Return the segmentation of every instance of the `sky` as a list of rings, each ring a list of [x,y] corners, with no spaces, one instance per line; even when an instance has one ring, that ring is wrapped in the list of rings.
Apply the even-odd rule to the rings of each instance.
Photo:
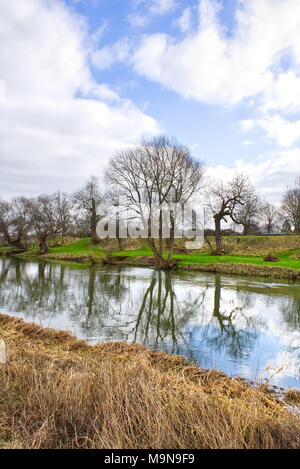
[[[140,140],[164,133],[189,146],[194,156],[205,164],[207,178],[229,180],[238,171],[247,174],[265,199],[279,204],[283,191],[300,173],[300,0],[21,0],[0,0],[0,197],[9,198],[18,195],[32,196],[58,190],[70,192],[78,188],[92,173],[101,177],[107,162],[117,150],[136,143]]]

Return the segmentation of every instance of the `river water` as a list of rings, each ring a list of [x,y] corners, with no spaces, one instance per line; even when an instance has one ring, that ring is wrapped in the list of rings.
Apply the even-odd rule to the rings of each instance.
[[[94,266],[90,268],[64,266],[50,263],[25,261],[3,256],[0,260],[0,313],[16,316],[46,327],[68,330],[92,344],[105,341],[119,341],[149,345],[152,349],[181,354],[197,362],[204,368],[217,368],[230,375],[242,376],[251,379],[271,379],[271,384],[284,387],[300,388],[300,284],[253,278],[194,272],[163,272],[150,268],[120,267],[106,267]]]

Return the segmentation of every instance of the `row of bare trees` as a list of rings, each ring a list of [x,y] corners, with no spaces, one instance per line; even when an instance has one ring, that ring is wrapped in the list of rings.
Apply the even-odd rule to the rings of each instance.
[[[141,143],[135,147],[116,153],[108,164],[103,182],[93,176],[78,190],[73,194],[57,192],[50,195],[42,195],[33,198],[17,197],[9,201],[0,200],[0,233],[7,244],[19,249],[25,249],[27,237],[33,237],[38,241],[41,253],[47,253],[49,238],[59,235],[91,236],[93,243],[98,243],[97,227],[100,217],[97,208],[101,202],[107,202],[114,206],[119,196],[125,196],[130,205],[132,219],[139,219],[145,222],[145,217],[150,219],[153,214],[154,207],[165,206],[170,208],[170,233],[166,244],[168,248],[167,259],[163,255],[163,229],[164,217],[162,208],[158,214],[158,236],[154,238],[150,231],[143,235],[152,250],[158,266],[169,267],[174,249],[176,214],[172,210],[173,204],[183,205],[196,200],[198,196],[205,194],[204,204],[210,215],[209,226],[213,220],[216,245],[216,252],[222,252],[222,233],[226,222],[241,227],[244,235],[259,231],[270,234],[273,230],[300,233],[300,178],[296,179],[294,185],[287,188],[283,196],[280,209],[261,199],[247,177],[238,173],[230,182],[206,182],[204,178],[205,172],[204,164],[193,158],[189,149],[172,139],[162,136]],[[204,208],[196,204],[196,210]],[[123,209],[119,207],[118,216]]]
[[[261,232],[270,234],[274,231],[287,233],[292,232],[300,234],[300,177],[295,180],[294,186],[288,187],[283,196],[281,206],[277,208],[269,202],[262,200],[245,175],[239,174],[231,181],[225,184],[221,182],[211,189],[209,193],[209,207],[214,219],[215,229],[216,247],[219,252],[222,248],[222,238],[221,221],[226,222],[230,221],[243,227],[242,234],[245,235]]]
[[[78,236],[84,235],[86,236],[91,235],[94,243],[99,241],[96,235],[96,227],[98,220],[96,212],[97,206],[101,199],[100,184],[98,179],[93,175],[84,185],[81,189],[70,195],[65,193],[58,192],[48,195],[41,195],[33,198],[19,197],[14,198],[9,202],[0,200],[0,233],[7,244],[19,250],[25,249],[29,238],[33,238],[37,240],[39,244],[40,253],[44,254],[48,252],[48,240],[58,235],[65,236],[69,235]]]

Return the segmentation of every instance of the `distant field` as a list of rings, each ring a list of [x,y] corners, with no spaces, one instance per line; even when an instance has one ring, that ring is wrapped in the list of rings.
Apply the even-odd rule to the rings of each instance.
[[[235,255],[264,256],[271,252],[276,253],[300,249],[300,235],[283,235],[281,236],[247,236],[243,237],[229,236],[224,237],[224,245],[226,249],[230,251],[230,254]],[[211,238],[212,242],[213,238]]]

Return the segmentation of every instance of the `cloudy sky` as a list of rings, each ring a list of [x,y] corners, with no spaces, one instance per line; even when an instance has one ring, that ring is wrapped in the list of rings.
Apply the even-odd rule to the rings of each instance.
[[[190,146],[195,156],[206,163],[209,177],[230,178],[236,170],[247,173],[265,197],[277,203],[286,185],[291,184],[300,171],[300,0],[0,0],[0,195],[5,198],[17,194],[31,195],[58,190],[73,191],[91,174],[101,175],[106,162],[117,149],[136,142],[142,137],[165,133]]]

